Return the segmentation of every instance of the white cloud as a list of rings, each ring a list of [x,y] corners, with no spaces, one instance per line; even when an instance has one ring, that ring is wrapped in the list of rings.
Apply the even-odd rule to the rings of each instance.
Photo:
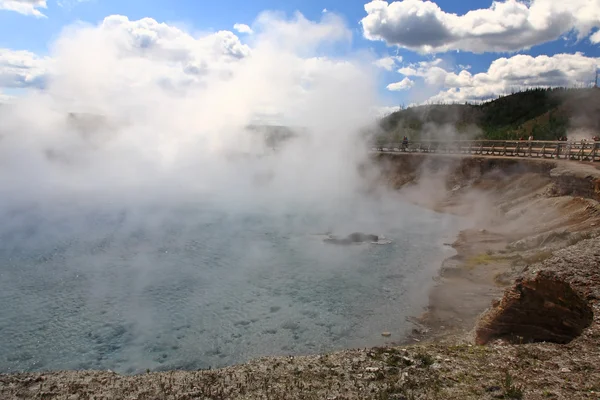
[[[587,57],[581,53],[573,54],[557,54],[553,56],[542,55],[535,57],[527,55],[518,55],[508,58],[501,58],[494,60],[486,72],[473,74],[464,69],[457,73],[443,69],[437,65],[428,64],[423,67],[414,69],[408,76],[422,77],[427,84],[445,89],[428,100],[432,102],[476,102],[488,100],[515,91],[538,87],[568,87],[591,84],[595,76],[595,71],[600,63],[600,58]]]
[[[325,7],[322,11],[322,13],[327,13],[328,11]]]
[[[398,91],[407,90],[413,87],[415,83],[410,79],[406,76],[403,80],[387,85],[387,89],[391,91]]]
[[[0,49],[0,88],[23,88],[32,87],[41,88],[45,86],[45,82],[50,66],[50,59],[45,57],[39,57],[35,54],[27,51],[15,51],[8,49]]]
[[[382,68],[389,71],[392,71],[396,65],[397,62],[401,62],[403,57],[399,56],[390,56],[388,57],[384,57],[375,61],[374,63],[377,67]]]
[[[28,51],[0,50],[0,88],[47,88],[50,93],[60,88],[61,98],[84,99],[90,103],[106,101],[106,96],[114,96],[114,91],[126,91],[130,88],[152,88],[179,95],[221,85],[246,75],[249,87],[271,84],[255,77],[259,75],[276,82],[278,76],[296,80],[295,85],[281,84],[282,89],[293,87],[295,100],[300,102],[303,94],[310,93],[315,85],[326,86],[345,76],[356,74],[357,66],[348,62],[313,56],[314,49],[324,43],[347,40],[352,36],[340,17],[328,13],[321,22],[310,21],[298,14],[291,20],[285,20],[273,13],[263,13],[255,22],[257,33],[254,49],[242,43],[233,32],[221,31],[197,37],[176,27],[148,18],[132,20],[120,15],[109,16],[96,26],[78,24],[68,28],[52,48],[52,58],[38,56]],[[263,103],[277,103],[277,95],[272,93]],[[261,70],[251,70],[257,68],[256,61],[250,61],[253,57],[262,59],[265,65],[260,65]],[[283,71],[279,70],[285,62],[291,62]],[[268,63],[266,53],[272,57]]]
[[[89,87],[90,96],[99,86],[124,86],[158,83],[163,88],[177,91],[204,85],[209,82],[228,81],[239,68],[240,62],[250,57],[254,51],[230,31],[221,31],[196,37],[176,27],[148,18],[129,20],[126,16],[114,15],[105,18],[98,26],[80,24],[66,29],[64,34],[53,46],[55,62],[50,58],[38,56],[31,52],[0,49],[0,88],[45,87],[51,65],[55,66],[51,81],[64,90],[73,84],[73,92]],[[306,51],[324,43],[350,39],[351,33],[339,17],[329,14],[320,22],[309,21],[298,13],[292,20],[284,20],[271,13],[263,13],[256,21],[261,51],[277,48],[284,54],[289,52],[307,55],[298,65],[308,70],[297,71],[299,79],[305,84],[309,76],[315,76],[324,71],[339,73],[344,71],[330,71],[341,66],[325,58],[313,59]],[[96,73],[96,79],[88,79]]]
[[[416,0],[395,1],[391,3],[381,0],[373,0],[365,5],[366,16],[361,21],[366,39],[383,40],[388,44],[406,48],[422,53],[433,53],[454,50],[470,51],[474,53],[516,51],[554,40],[572,31],[576,31],[578,39],[586,38],[595,27],[600,27],[600,0],[572,0],[568,1],[546,0],[532,0],[528,2],[515,0],[495,1],[489,8],[473,10],[463,15],[458,15],[444,12],[438,5],[430,1]]]
[[[53,51],[60,54],[55,63],[50,57],[40,57],[32,52],[0,49],[0,88],[44,88],[50,80],[60,80],[73,83],[79,78],[78,85],[84,87],[98,84],[85,76],[84,70],[102,75],[107,87],[112,83],[128,86],[137,82],[155,83],[176,91],[189,85],[200,85],[205,81],[214,77],[225,78],[230,75],[232,65],[250,55],[250,47],[241,43],[236,35],[228,31],[221,31],[199,37],[195,37],[180,29],[148,18],[132,21],[123,16],[114,15],[106,18],[97,26],[79,25],[66,29],[65,34],[53,46]],[[74,78],[69,80],[68,73]]]
[[[105,18],[98,26],[77,24],[66,29],[61,37],[52,45],[53,66],[49,85],[51,93],[60,88],[61,97],[81,100],[86,97],[89,103],[106,103],[107,96],[115,96],[117,92],[137,87],[147,90],[162,90],[175,95],[181,95],[189,90],[195,90],[213,82],[227,80],[232,74],[236,64],[250,56],[251,49],[242,43],[234,33],[227,31],[220,31],[196,37],[177,27],[162,23],[150,18],[131,20],[124,16],[113,15]]]
[[[34,16],[40,18],[46,16],[38,9],[42,8],[43,9],[47,8],[47,4],[46,0],[0,0],[0,10],[4,10],[13,11],[21,14],[26,15]]]
[[[236,23],[233,27],[237,32],[247,34],[252,34],[253,32],[253,31],[248,25],[244,24]]]
[[[590,39],[591,43],[595,44],[599,44],[600,42],[600,30],[599,30],[594,33],[594,34],[590,36]]]
[[[124,52],[134,52],[141,55],[174,61],[187,61],[196,58],[199,54],[235,58],[242,58],[248,56],[250,52],[249,47],[241,43],[238,37],[230,31],[221,31],[197,38],[178,28],[164,23],[160,23],[151,18],[145,18],[135,21],[131,21],[126,16],[114,15],[105,18],[98,28],[104,37],[112,41]]]
[[[92,1],[93,0],[57,0],[57,5],[61,7],[68,8],[68,9],[72,8],[77,5],[81,3]]]
[[[268,42],[272,45],[281,47],[299,54],[303,53],[303,48],[311,52],[316,43],[323,45],[345,41],[350,43],[352,39],[352,32],[347,28],[344,20],[335,14],[329,12],[321,15],[321,21],[317,22],[306,19],[301,13],[295,13],[294,17],[289,21],[282,19],[280,13],[268,12],[263,12],[257,19],[253,26],[260,30],[260,34],[261,38],[268,38]]]
[[[444,60],[437,58],[430,61],[423,61],[415,63],[408,64],[408,66],[403,67],[398,70],[399,73],[406,76],[425,76],[427,72],[431,70],[432,68],[437,66],[441,64]]]

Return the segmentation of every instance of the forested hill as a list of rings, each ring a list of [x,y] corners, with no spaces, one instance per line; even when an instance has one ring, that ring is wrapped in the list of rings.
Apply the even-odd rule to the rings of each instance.
[[[426,105],[409,108],[395,112],[383,118],[380,122],[381,131],[378,136],[379,141],[400,141],[405,135],[413,140],[430,137],[441,138],[445,135],[455,138],[457,134],[466,138],[481,137],[492,139],[517,139],[522,136],[527,138],[531,133],[536,140],[555,140],[564,135],[594,136],[600,132],[600,88],[569,89],[555,88],[553,89],[534,89],[516,93],[481,104]]]

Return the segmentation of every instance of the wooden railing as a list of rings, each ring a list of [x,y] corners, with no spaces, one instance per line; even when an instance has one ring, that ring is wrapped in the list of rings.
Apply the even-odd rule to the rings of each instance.
[[[510,141],[490,140],[467,140],[441,141],[431,140],[429,141],[409,141],[408,144],[394,143],[374,146],[371,150],[379,152],[408,153],[424,153],[459,154],[485,156],[497,156],[539,158],[574,160],[585,161],[600,161],[600,141],[520,141],[514,140]]]

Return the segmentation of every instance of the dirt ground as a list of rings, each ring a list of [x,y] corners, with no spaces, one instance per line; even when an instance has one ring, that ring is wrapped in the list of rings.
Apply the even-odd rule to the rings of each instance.
[[[456,255],[444,261],[436,287],[431,291],[428,309],[417,321],[423,326],[413,332],[412,340],[438,340],[445,337],[463,337],[472,330],[481,314],[496,299],[500,298],[503,293],[528,266],[549,259],[557,249],[572,245],[585,238],[598,234],[600,227],[600,206],[596,200],[569,196],[549,196],[553,184],[551,180],[542,178],[538,174],[524,173],[514,177],[482,177],[473,182],[454,187],[448,195],[427,206],[437,210],[473,218],[471,228],[462,231],[452,246],[456,251]],[[577,163],[562,163],[558,169],[573,171],[586,178],[595,169],[589,165]],[[487,210],[482,213],[476,210]]]

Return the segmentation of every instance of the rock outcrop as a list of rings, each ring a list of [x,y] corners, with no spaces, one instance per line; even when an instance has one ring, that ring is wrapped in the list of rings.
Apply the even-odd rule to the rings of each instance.
[[[569,283],[556,277],[551,274],[539,273],[535,278],[517,281],[513,287],[506,292],[502,300],[496,303],[492,309],[484,315],[476,329],[476,343],[483,345],[495,339],[504,339],[513,343],[546,342],[567,343],[580,335],[593,321],[593,311],[588,302],[573,289]]]
[[[600,201],[600,172],[591,165],[561,160],[541,159],[513,159],[506,157],[463,157],[459,158],[448,155],[437,155],[433,157],[423,154],[380,154],[375,157],[381,166],[382,173],[381,180],[391,186],[398,189],[406,185],[420,181],[423,177],[423,171],[427,171],[428,177],[436,173],[440,173],[448,190],[478,181],[485,176],[488,181],[494,178],[501,179],[507,177],[519,177],[525,174],[535,174],[540,182],[541,186],[545,185],[544,178],[554,184],[548,194],[555,197],[562,196],[569,196],[580,197]]]
[[[598,326],[600,316],[593,311],[600,299],[600,237],[595,233],[591,239],[583,240],[574,245],[555,251],[554,256],[540,263],[527,266],[512,288],[508,289],[501,301],[495,303],[481,318],[475,329],[475,339],[478,344],[485,344],[495,339],[504,339],[512,343],[543,342],[568,343],[583,334],[590,325]]]
[[[600,201],[600,179],[596,176],[588,174],[582,174],[572,170],[564,166],[556,167],[549,173],[554,183],[554,186],[551,194],[555,196],[565,196],[567,195],[592,199]]]

